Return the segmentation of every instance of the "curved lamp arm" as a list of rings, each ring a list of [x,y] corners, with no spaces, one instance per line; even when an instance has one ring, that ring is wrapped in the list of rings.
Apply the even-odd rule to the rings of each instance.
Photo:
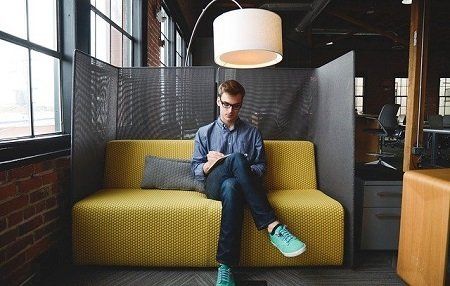
[[[186,56],[184,64],[185,68],[186,67],[189,55],[189,53],[193,38],[197,27],[200,20],[206,11],[214,2],[219,1],[217,0],[212,0],[212,1],[208,3],[208,4],[202,11],[194,26],[189,42],[188,47],[186,51]],[[234,0],[229,0],[235,3],[240,9],[243,9],[241,5],[236,1]]]

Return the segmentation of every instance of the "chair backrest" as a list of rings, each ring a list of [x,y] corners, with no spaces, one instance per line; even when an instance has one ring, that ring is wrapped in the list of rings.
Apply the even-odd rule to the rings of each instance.
[[[430,115],[428,118],[428,122],[431,129],[442,129],[443,127],[443,119],[442,115]]]
[[[397,129],[399,125],[397,119],[396,115],[400,106],[399,104],[385,104],[382,108],[380,113],[378,117],[378,120],[381,126],[386,133],[391,134]]]

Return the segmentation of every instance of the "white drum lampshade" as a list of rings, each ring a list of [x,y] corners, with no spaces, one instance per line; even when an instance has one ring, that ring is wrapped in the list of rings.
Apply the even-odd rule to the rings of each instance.
[[[281,19],[277,14],[267,10],[259,9],[237,9],[223,14],[216,18],[213,23],[214,39],[214,59],[217,64],[224,67],[237,68],[257,68],[269,66],[279,63],[282,59],[282,28]]]

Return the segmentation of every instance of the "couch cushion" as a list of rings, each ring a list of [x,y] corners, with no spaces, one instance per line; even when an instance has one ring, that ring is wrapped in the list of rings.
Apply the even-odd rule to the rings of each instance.
[[[117,140],[108,142],[106,153],[105,178],[105,188],[139,188],[141,184],[144,165],[144,158],[149,155],[171,158],[184,159],[191,159],[193,150],[193,140]],[[316,189],[316,176],[314,152],[314,147],[312,143],[307,141],[280,141],[264,140],[267,160],[266,185],[269,190],[284,189]]]
[[[145,159],[145,163],[141,188],[148,189],[194,190],[200,192],[204,192],[204,186],[203,182],[195,180],[191,170],[191,161],[187,160],[164,158],[152,156],[147,156]]]
[[[221,202],[207,199],[204,194],[188,191],[183,192],[167,190],[109,189],[103,190],[80,201],[73,208],[73,250],[75,262],[81,264],[98,264],[117,265],[211,267],[217,264],[215,258],[219,233],[221,210]],[[343,257],[344,212],[341,204],[317,190],[274,190],[268,197],[279,219],[284,223],[307,244],[307,251],[297,258],[285,258],[269,243],[266,230],[257,231],[248,209],[245,210],[241,256],[241,266],[342,265]]]

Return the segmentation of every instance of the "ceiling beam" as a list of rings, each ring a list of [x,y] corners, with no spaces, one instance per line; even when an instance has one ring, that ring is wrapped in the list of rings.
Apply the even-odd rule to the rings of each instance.
[[[310,25],[314,20],[322,11],[329,3],[332,0],[314,0],[314,2],[310,4],[312,8],[311,9],[304,17],[300,23],[299,23],[295,29],[296,32],[300,32],[304,31],[306,27]]]
[[[354,18],[338,11],[334,10],[335,11],[327,11],[327,13],[338,18],[357,26],[358,26],[368,31],[379,34],[405,46],[409,45],[407,41],[404,39],[394,34],[385,31],[379,28],[373,26],[360,20]]]
[[[308,11],[312,10],[312,5],[309,3],[267,3],[262,5],[258,8],[274,11]]]

